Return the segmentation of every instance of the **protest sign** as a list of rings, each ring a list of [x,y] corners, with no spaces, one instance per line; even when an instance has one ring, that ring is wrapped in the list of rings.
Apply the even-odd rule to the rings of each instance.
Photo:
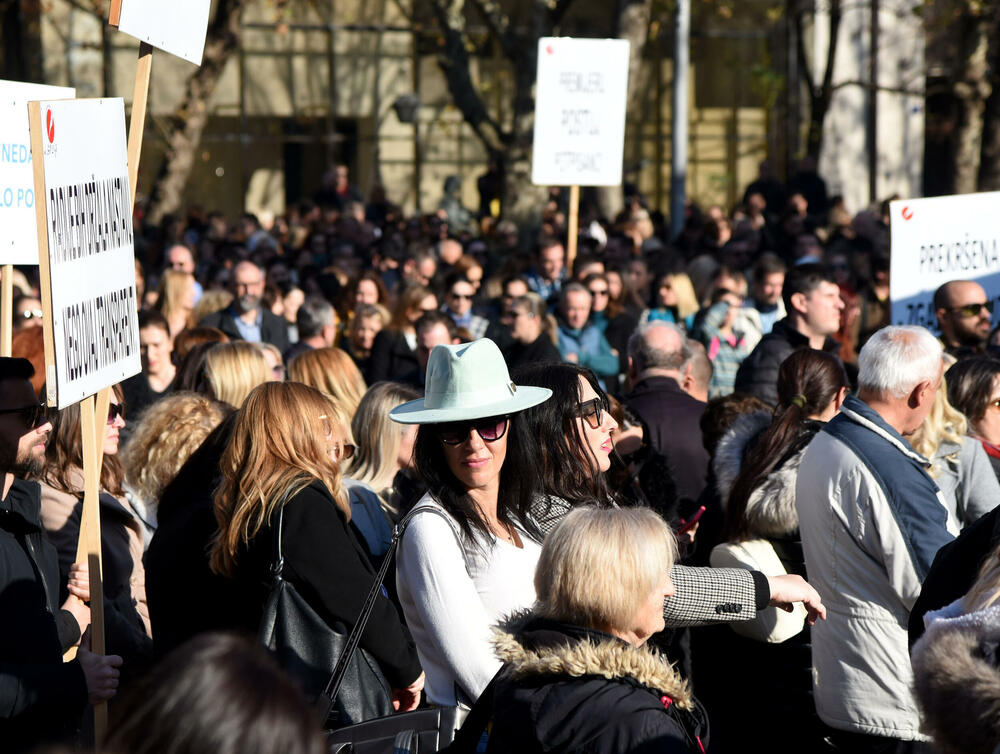
[[[125,33],[151,45],[197,65],[202,63],[211,0],[113,0],[108,23]]]
[[[29,100],[72,99],[75,95],[74,88],[5,81],[0,81],[0,167],[0,264],[38,265],[38,247],[34,203],[34,192],[27,105]]]
[[[41,276],[46,345],[48,399],[61,409],[141,371],[140,362],[135,278],[132,212],[122,98],[32,102],[29,107],[35,185]]]
[[[628,80],[629,42],[625,40],[558,38],[547,37],[539,39],[532,167],[532,183],[539,185],[566,186],[614,186],[621,184]]]
[[[995,220],[1000,212],[1000,192],[984,193],[893,201],[890,205],[891,249],[890,294],[892,305],[891,324],[920,325],[936,330],[937,324],[932,300],[935,290],[944,283],[955,280],[974,280],[982,285],[989,300],[1000,301],[1000,231]]]

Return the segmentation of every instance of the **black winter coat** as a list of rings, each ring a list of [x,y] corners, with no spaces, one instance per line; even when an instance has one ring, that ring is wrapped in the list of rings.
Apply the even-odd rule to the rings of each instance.
[[[496,637],[497,654],[505,663],[495,684],[492,723],[487,751],[523,754],[569,752],[600,754],[651,753],[682,754],[704,751],[702,744],[707,745],[708,723],[700,704],[691,696],[687,685],[668,662],[649,648],[636,648],[607,633],[530,617],[514,621]]]
[[[560,352],[547,335],[543,332],[532,344],[523,344],[514,340],[508,347],[502,350],[509,369],[512,371],[517,368],[531,366],[539,364],[552,363],[558,364],[563,362]]]
[[[38,743],[65,737],[75,730],[87,700],[86,681],[78,660],[64,664],[62,653],[79,638],[79,627],[72,616],[59,608],[59,574],[55,548],[44,538],[40,517],[40,489],[38,483],[15,480],[6,498],[0,502],[0,664],[0,750],[14,752],[31,749]]]
[[[648,438],[653,448],[667,459],[681,502],[697,500],[706,486],[709,457],[702,443],[700,420],[706,404],[683,392],[675,379],[665,376],[653,376],[640,380],[624,400],[626,406],[640,418],[648,430]]]
[[[368,370],[364,375],[367,384],[371,385],[379,381],[398,381],[403,377],[420,370],[415,350],[411,349],[403,333],[385,328],[375,336],[368,365]]]
[[[741,364],[737,373],[735,384],[735,392],[747,393],[755,396],[773,406],[777,405],[777,385],[778,369],[785,359],[800,348],[809,347],[809,338],[793,328],[787,317],[775,323],[771,332],[764,336],[751,353]],[[836,356],[841,346],[836,340],[828,336],[821,350]]]

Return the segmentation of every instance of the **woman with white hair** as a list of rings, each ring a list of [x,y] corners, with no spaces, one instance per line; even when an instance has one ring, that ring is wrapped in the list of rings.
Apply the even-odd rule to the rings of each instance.
[[[676,557],[676,544],[668,526],[653,510],[583,507],[570,512],[545,539],[534,580],[538,601],[529,612],[513,617],[496,635],[495,645],[504,665],[494,684],[491,729],[486,752],[640,752],[704,752],[707,744],[707,722],[703,708],[692,695],[689,686],[667,659],[645,646],[647,639],[664,628],[663,601],[675,592],[668,573]]]

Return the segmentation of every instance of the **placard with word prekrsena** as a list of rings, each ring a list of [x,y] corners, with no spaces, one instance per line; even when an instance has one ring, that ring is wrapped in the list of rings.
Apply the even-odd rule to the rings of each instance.
[[[34,191],[27,104],[29,100],[48,99],[72,99],[75,95],[75,88],[61,87],[0,80],[0,264],[38,265],[38,243],[34,202]]]
[[[35,170],[36,195],[45,199],[38,205],[44,208],[48,274],[42,264],[43,285],[49,284],[55,374],[47,373],[47,383],[55,376],[57,405],[61,409],[141,371],[140,363],[133,231],[126,144],[124,103],[121,98],[39,102],[38,115],[31,123],[33,142],[41,138],[41,170]]]
[[[996,224],[1000,210],[1000,192],[980,193],[894,201],[890,203],[891,250],[890,275],[891,323],[897,325],[919,325],[937,330],[937,320],[933,305],[933,293],[944,283],[957,280],[972,280],[981,284],[989,301],[1000,304],[1000,227]]]
[[[532,182],[537,185],[570,186],[612,186],[621,185],[630,46],[627,40],[563,38],[546,37],[539,39],[532,165]]]

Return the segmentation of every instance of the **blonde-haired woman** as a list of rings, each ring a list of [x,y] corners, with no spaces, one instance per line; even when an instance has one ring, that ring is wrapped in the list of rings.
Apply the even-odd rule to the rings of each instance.
[[[178,270],[166,269],[160,282],[156,307],[163,315],[169,324],[171,338],[175,336],[188,327],[194,324],[193,316],[196,296],[195,281],[192,275]]]
[[[914,449],[931,461],[930,475],[934,478],[947,504],[950,517],[956,519],[959,529],[969,525],[994,508],[1000,500],[1000,486],[982,444],[967,434],[967,419],[949,403],[945,378],[942,383],[931,409],[918,430],[909,440]]]
[[[210,551],[212,571],[233,580],[244,610],[233,617],[233,628],[255,633],[262,619],[274,556],[275,527],[279,527],[285,577],[329,626],[349,630],[361,612],[375,574],[365,552],[349,528],[350,509],[341,484],[341,462],[347,429],[338,419],[335,404],[318,390],[293,382],[268,382],[251,391],[238,415],[220,465],[222,481],[215,495],[215,514],[220,529]],[[413,642],[390,601],[379,596],[360,645],[375,658],[393,689],[400,710],[415,709],[424,682]],[[321,690],[333,668],[290,668],[313,697]]]
[[[532,611],[512,618],[497,634],[495,645],[504,665],[495,682],[492,723],[486,752],[533,751],[572,751],[623,752],[638,751],[703,752],[707,739],[707,719],[687,684],[667,659],[644,646],[650,636],[664,629],[663,601],[675,593],[669,574],[677,555],[673,535],[666,523],[651,509],[604,509],[585,507],[573,510],[546,536],[533,580],[538,600]]]
[[[121,452],[121,459],[125,472],[123,487],[127,498],[143,526],[145,545],[147,549],[157,525],[157,506],[163,491],[186,461],[205,439],[233,410],[229,405],[192,392],[180,392],[168,396],[151,405],[144,413]]]
[[[640,324],[650,321],[659,320],[670,322],[684,327],[689,330],[693,327],[694,318],[699,309],[697,297],[690,279],[685,272],[673,272],[660,275],[651,293],[650,307],[643,311],[640,317]]]
[[[272,379],[271,367],[262,352],[255,344],[243,341],[216,344],[205,353],[204,378],[212,397],[235,408],[239,408],[249,393],[257,386]]]
[[[360,371],[348,354],[339,348],[325,347],[303,352],[294,358],[289,365],[289,379],[313,387],[339,403],[349,417],[353,416],[367,388]]]
[[[416,352],[417,344],[415,322],[425,313],[438,310],[438,302],[436,297],[427,287],[416,285],[404,289],[398,296],[389,325],[377,334],[373,342],[368,369],[365,378],[370,383],[393,379],[419,368]]]

